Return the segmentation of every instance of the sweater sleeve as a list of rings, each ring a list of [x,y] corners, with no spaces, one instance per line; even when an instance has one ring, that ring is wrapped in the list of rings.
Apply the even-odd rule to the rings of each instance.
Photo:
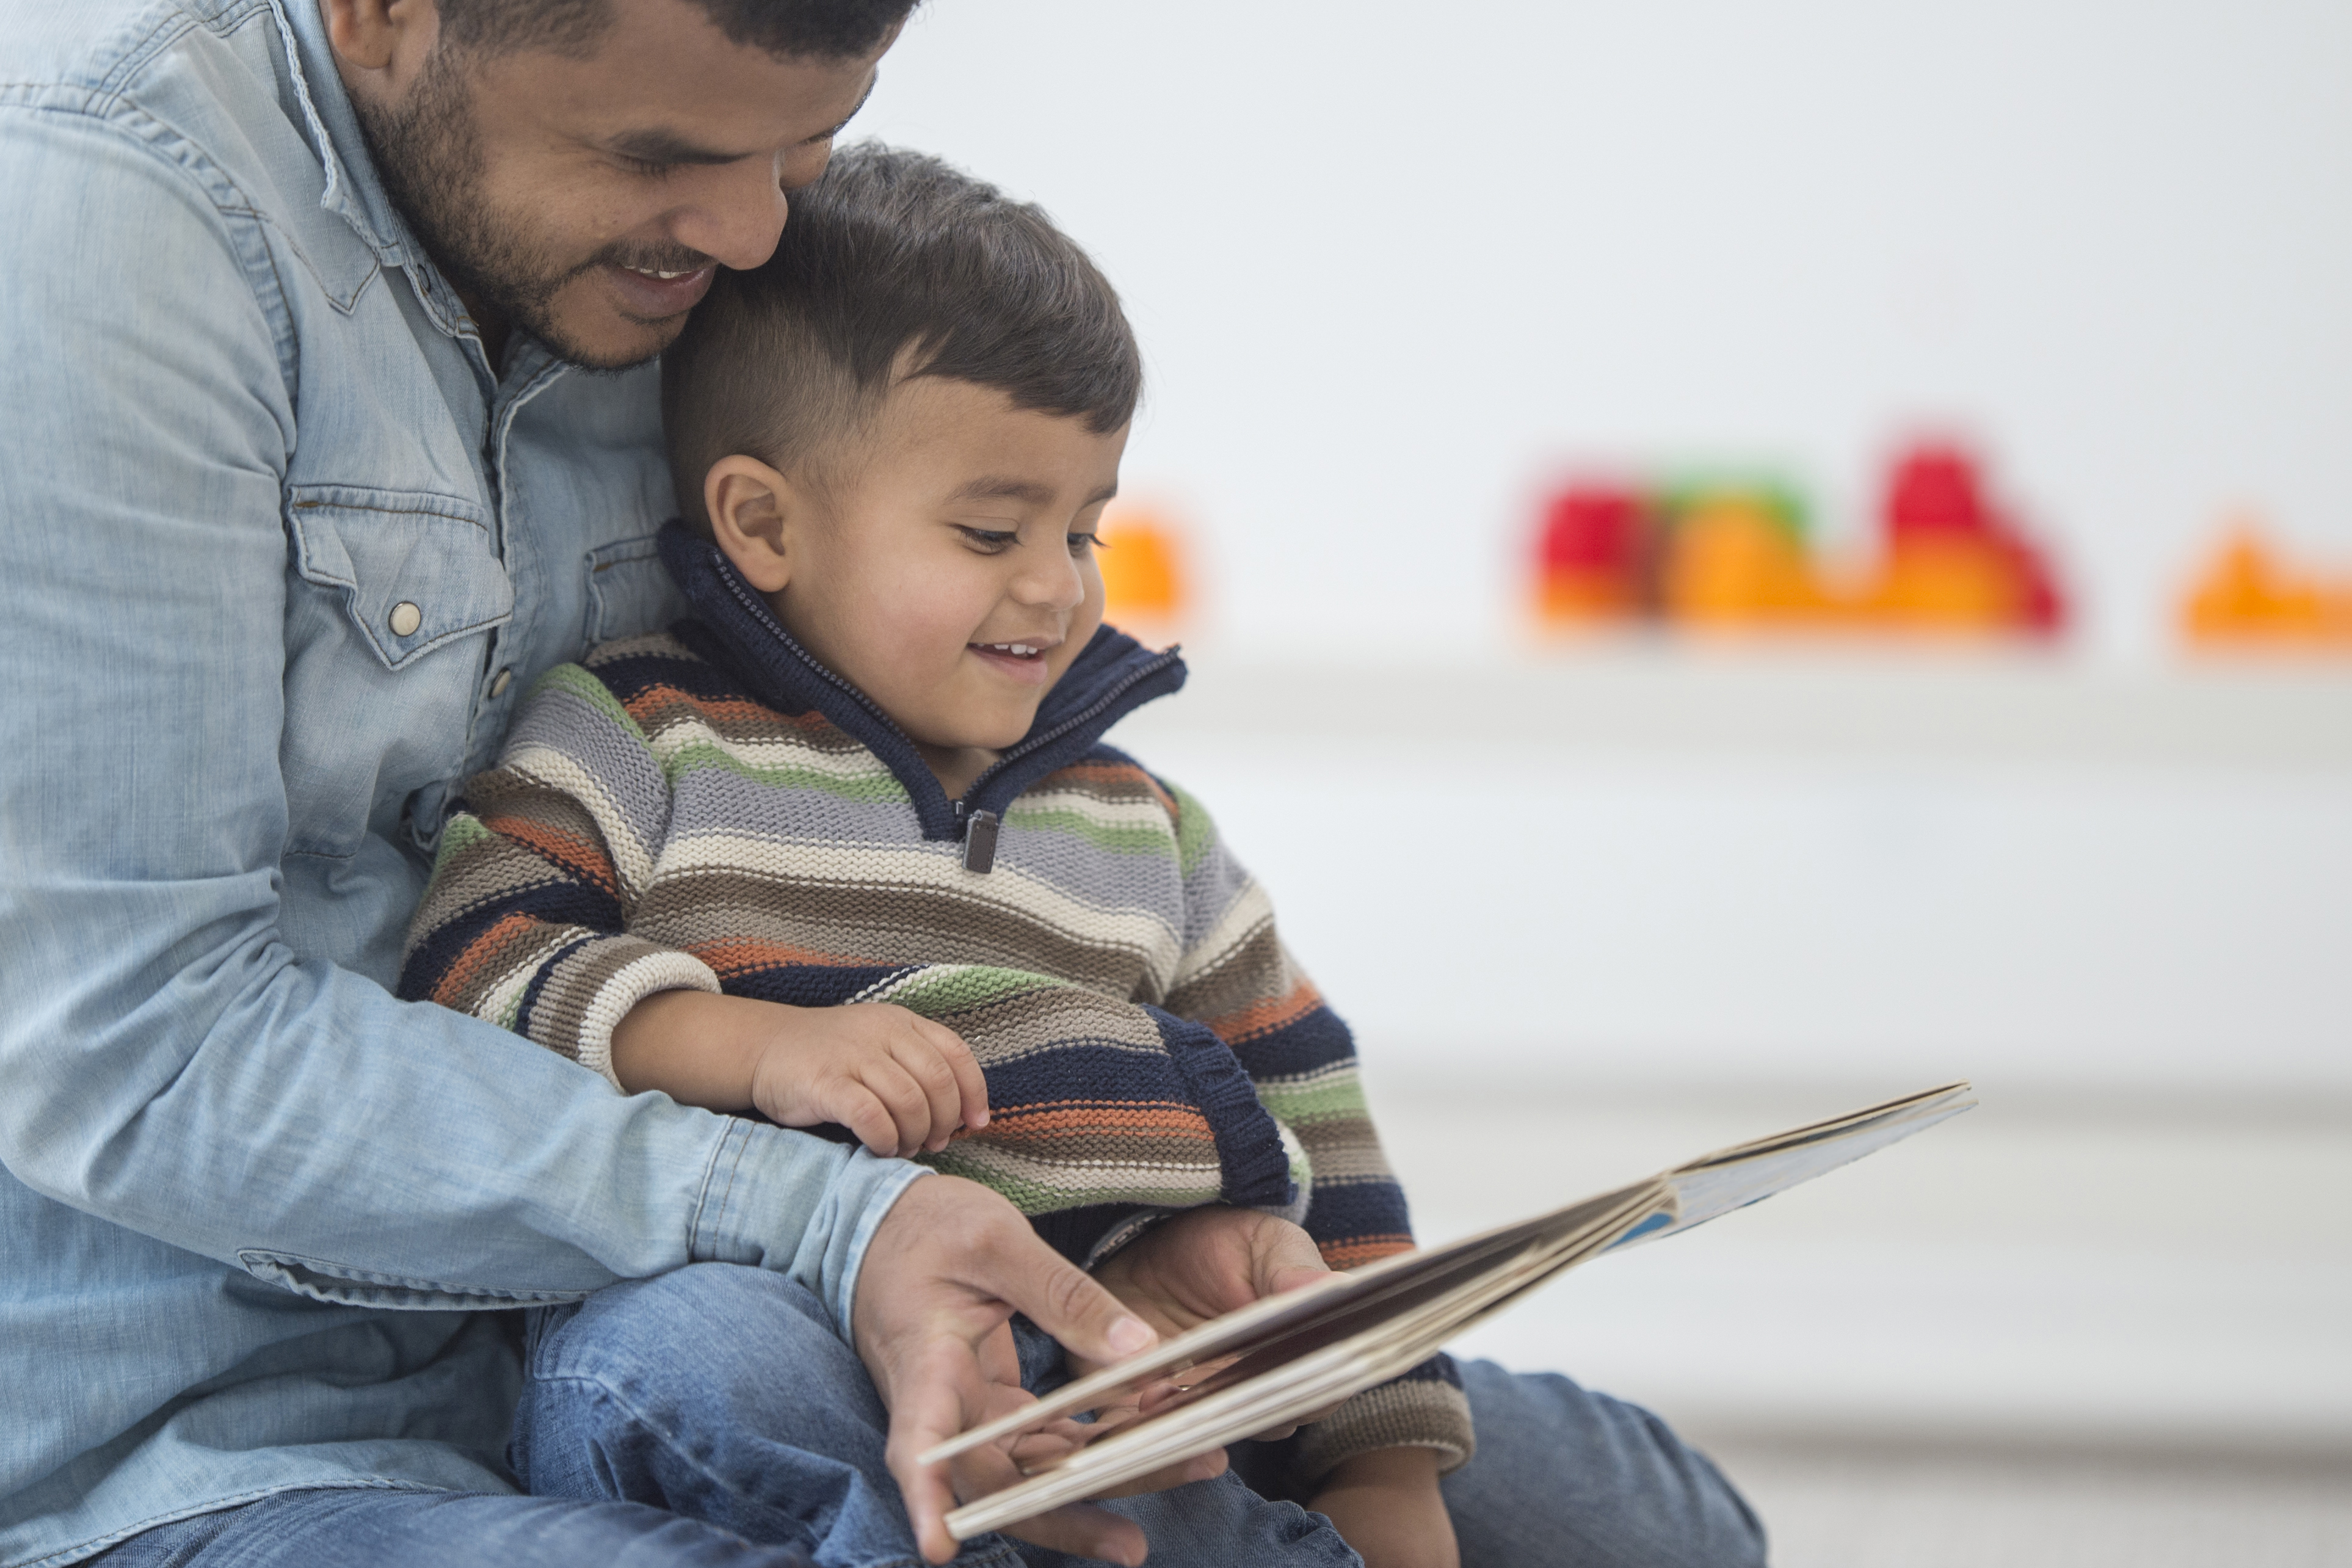
[[[1305,1226],[1331,1268],[1347,1270],[1409,1249],[1413,1244],[1405,1195],[1385,1157],[1363,1093],[1351,1034],[1290,956],[1276,931],[1272,903],[1263,889],[1227,850],[1198,799],[1171,785],[1185,890],[1185,952],[1167,1002],[1171,1012],[1202,1024],[1231,1047],[1269,1112],[1297,1133],[1312,1170]],[[1441,1353],[1389,1383],[1362,1392],[1293,1439],[1292,1463],[1301,1485],[1312,1487],[1346,1458],[1387,1447],[1427,1447],[1439,1452],[1442,1469],[1450,1471],[1471,1458],[1475,1446],[1468,1405],[1452,1359]]]
[[[665,989],[720,989],[710,966],[692,955],[629,934],[629,911],[645,888],[668,818],[668,787],[662,769],[639,727],[593,674],[569,664],[542,676],[519,717],[496,767],[467,782],[465,800],[446,822],[431,883],[412,921],[398,989],[403,998],[431,1001],[508,1027],[600,1073],[618,1089],[611,1064],[612,1030],[640,998]]]

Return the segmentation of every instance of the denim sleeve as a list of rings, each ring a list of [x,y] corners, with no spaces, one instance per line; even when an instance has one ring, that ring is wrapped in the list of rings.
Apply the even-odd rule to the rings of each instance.
[[[290,831],[284,775],[288,542],[281,490],[297,437],[289,316],[263,279],[299,259],[201,177],[163,125],[60,115],[0,136],[0,188],[11,193],[0,258],[12,294],[0,314],[0,1163],[33,1190],[104,1219],[325,1300],[423,1308],[561,1300],[707,1258],[787,1270],[845,1314],[863,1240],[917,1171],[792,1132],[677,1106],[660,1096],[618,1097],[593,1074],[479,1019],[394,998],[373,978],[301,956],[280,923],[281,860]]]

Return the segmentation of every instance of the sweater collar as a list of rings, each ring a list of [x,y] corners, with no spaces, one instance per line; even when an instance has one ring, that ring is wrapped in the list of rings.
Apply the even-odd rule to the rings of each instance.
[[[960,800],[950,799],[906,733],[855,685],[820,662],[784,628],[766,602],[717,547],[673,520],[663,530],[658,542],[665,564],[683,592],[708,642],[697,650],[745,680],[761,699],[786,714],[814,710],[882,758],[910,795],[926,839],[961,839],[968,823],[983,811],[1000,818],[1006,805],[1043,777],[1086,756],[1112,725],[1146,702],[1181,689],[1188,673],[1176,648],[1156,653],[1108,625],[1102,626],[1043,700],[1030,731],[980,776]]]

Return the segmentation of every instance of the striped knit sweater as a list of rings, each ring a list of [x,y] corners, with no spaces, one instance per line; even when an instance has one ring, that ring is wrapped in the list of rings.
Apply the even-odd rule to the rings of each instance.
[[[1412,1246],[1405,1204],[1366,1112],[1350,1036],[1282,947],[1265,892],[1230,855],[1199,803],[1099,741],[1134,706],[1181,686],[1182,665],[1106,626],[1047,697],[1030,734],[953,802],[887,715],[803,651],[717,551],[673,524],[662,546],[697,615],[666,633],[607,645],[541,678],[494,769],[474,779],[445,827],[433,881],[412,927],[400,990],[505,1025],[611,1079],[610,1035],[635,1002],[659,990],[688,987],[804,1005],[889,1001],[949,1026],[968,1042],[987,1078],[992,1121],[923,1162],[1001,1191],[1068,1256],[1096,1259],[1162,1212],[1213,1202],[1261,1207],[1299,1217],[1333,1268],[1354,1267]],[[1450,1360],[1443,1357],[1365,1394],[1294,1439],[1294,1469],[1307,1487],[1348,1455],[1390,1446],[1432,1447],[1450,1469],[1473,1451],[1468,1410]]]

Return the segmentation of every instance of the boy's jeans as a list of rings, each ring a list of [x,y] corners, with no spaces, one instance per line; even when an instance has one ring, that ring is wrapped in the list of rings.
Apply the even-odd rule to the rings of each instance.
[[[887,1420],[865,1371],[814,1298],[773,1272],[708,1263],[605,1289],[581,1305],[537,1313],[527,1346],[529,1377],[511,1455],[530,1498],[457,1499],[436,1493],[297,1493],[147,1532],[106,1556],[110,1568],[261,1568],[274,1564],[432,1563],[450,1568],[565,1568],[584,1562],[783,1568],[797,1548],[822,1568],[911,1568],[920,1561],[882,1457]],[[1517,1377],[1483,1362],[1462,1369],[1476,1421],[1478,1456],[1444,1482],[1466,1568],[1741,1568],[1765,1561],[1761,1527],[1714,1468],[1646,1413],[1550,1375]],[[1360,1561],[1318,1514],[1256,1494],[1234,1472],[1213,1480],[1108,1504],[1144,1526],[1153,1568],[1344,1568]],[[968,1542],[955,1562],[969,1568],[1065,1568],[1076,1560],[989,1535]],[[1025,1382],[1058,1381],[1058,1351],[1040,1335],[1023,1342]]]

